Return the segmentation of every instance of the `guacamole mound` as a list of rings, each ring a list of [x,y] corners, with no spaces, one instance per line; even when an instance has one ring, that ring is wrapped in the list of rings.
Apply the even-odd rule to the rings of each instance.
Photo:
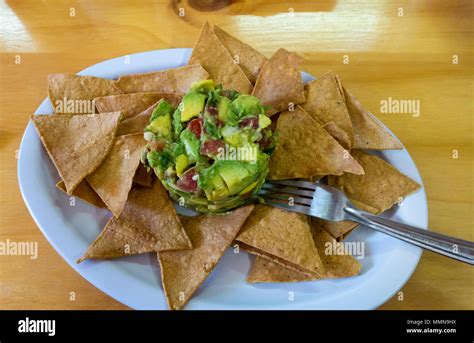
[[[265,109],[256,97],[230,90],[224,90],[219,86],[214,85],[213,80],[204,80],[193,84],[176,109],[164,99],[157,104],[150,118],[150,122],[145,129],[144,136],[148,143],[141,160],[148,168],[152,168],[157,176],[174,200],[178,201],[180,205],[192,208],[201,213],[214,213],[225,212],[252,201],[265,181],[268,170],[269,159],[275,145],[275,136],[270,126],[271,120],[265,115]]]

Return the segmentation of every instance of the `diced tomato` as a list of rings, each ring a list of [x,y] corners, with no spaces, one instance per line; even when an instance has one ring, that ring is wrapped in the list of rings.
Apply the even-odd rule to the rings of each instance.
[[[219,152],[219,148],[224,148],[225,146],[225,142],[221,140],[217,140],[209,139],[202,143],[200,151],[201,155],[208,156],[216,156]]]
[[[196,191],[197,187],[197,173],[195,169],[196,168],[192,168],[187,171],[178,179],[177,183],[177,187],[182,190],[186,192],[192,192]]]
[[[257,141],[257,142],[262,150],[264,150],[270,147],[272,143],[272,142],[271,138],[270,138],[265,135],[261,138],[261,139]]]
[[[148,143],[148,147],[150,151],[151,150],[162,151],[166,144],[165,141],[161,140],[159,141],[152,141]]]
[[[214,106],[208,106],[207,110],[209,114],[211,114],[213,116],[217,116],[218,114],[218,109]]]
[[[255,129],[259,128],[258,127],[258,118],[256,117],[248,117],[246,118],[245,118],[239,122],[239,126],[240,128],[249,127]]]
[[[201,118],[197,118],[192,120],[188,123],[187,128],[193,133],[194,133],[197,138],[200,139],[203,127]]]

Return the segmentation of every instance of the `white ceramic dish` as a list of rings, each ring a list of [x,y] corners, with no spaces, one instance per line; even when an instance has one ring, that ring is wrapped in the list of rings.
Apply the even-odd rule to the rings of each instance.
[[[243,252],[236,254],[230,248],[216,268],[187,305],[187,309],[374,309],[389,299],[407,282],[417,265],[422,250],[367,228],[360,228],[351,234],[348,240],[365,242],[365,256],[361,261],[363,268],[359,276],[345,279],[283,284],[248,284],[245,280],[252,257]],[[74,262],[83,254],[110,217],[109,211],[98,209],[77,200],[74,207],[70,206],[69,197],[54,187],[59,178],[30,121],[26,129],[22,140],[18,165],[19,184],[25,203],[38,226],[57,252],[80,274],[99,289],[121,302],[135,309],[167,309],[161,285],[159,267],[154,254],[134,256],[111,261],[86,261],[78,265]],[[129,55],[129,60],[121,57],[102,62],[83,70],[79,75],[90,75],[107,78],[115,78],[122,74],[152,71],[186,65],[192,49],[170,49],[153,51]],[[400,205],[383,215],[387,217],[427,229],[427,203],[425,193],[423,189],[409,197]],[[376,153],[422,185],[422,180],[408,152],[405,148],[400,151],[386,151]],[[35,114],[52,113],[52,108],[47,98],[38,108]],[[311,77],[304,73],[304,78],[307,82]]]

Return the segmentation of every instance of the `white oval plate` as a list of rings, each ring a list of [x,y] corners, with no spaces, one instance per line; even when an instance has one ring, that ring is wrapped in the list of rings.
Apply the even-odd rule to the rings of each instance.
[[[252,257],[243,252],[236,254],[230,248],[185,309],[374,309],[392,297],[407,281],[417,266],[421,253],[421,249],[366,228],[359,228],[352,233],[349,240],[365,242],[365,257],[359,261],[364,265],[359,276],[345,279],[279,284],[249,284],[245,281]],[[33,218],[48,240],[56,250],[74,269],[95,286],[117,300],[135,309],[167,309],[161,285],[159,267],[154,254],[127,257],[111,261],[86,261],[80,264],[75,263],[103,228],[110,216],[109,212],[86,204],[79,200],[71,207],[69,197],[55,187],[59,177],[40,141],[31,121],[26,128],[21,144],[18,171],[20,188],[25,202]],[[128,65],[125,56],[102,62],[83,70],[79,75],[89,75],[106,78],[115,78],[122,74],[152,71],[186,65],[192,49],[171,49],[152,51],[130,55]],[[425,193],[423,189],[409,197],[399,206],[386,213],[386,217],[427,229],[427,203]],[[405,148],[400,151],[385,151],[376,153],[402,172],[422,185],[422,181],[415,164]],[[34,114],[53,113],[49,100],[45,99]],[[305,82],[313,78],[303,73]],[[289,297],[291,291],[294,297]]]

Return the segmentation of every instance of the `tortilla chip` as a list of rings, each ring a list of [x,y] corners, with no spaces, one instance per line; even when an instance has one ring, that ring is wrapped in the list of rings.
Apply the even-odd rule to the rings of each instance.
[[[73,191],[72,196],[76,197],[84,201],[89,204],[93,205],[100,208],[105,208],[107,207],[103,201],[93,189],[86,180],[82,180],[78,185]],[[65,186],[63,181],[61,179],[56,185],[57,188],[61,190],[67,194]]]
[[[142,164],[140,163],[137,169],[133,179],[133,182],[141,186],[147,187],[151,187],[152,186],[153,178],[153,171],[147,171],[146,167]]]
[[[31,117],[37,131],[44,146],[57,169],[60,176],[64,182],[68,194],[71,195],[77,185],[100,165],[108,153],[113,144],[116,129],[121,116],[121,112],[113,112],[109,113],[84,115],[72,115],[66,114],[58,116],[52,115],[35,115]]]
[[[132,135],[126,135],[117,137],[109,153],[101,165],[91,174],[86,178],[90,185],[94,189],[114,215],[115,217],[119,216],[126,203],[128,195],[132,186],[133,178],[140,162],[142,149],[146,144],[142,134],[136,134]]]
[[[121,121],[117,130],[117,136],[128,134],[137,133],[143,133],[145,128],[150,122],[150,116],[152,115],[153,111],[158,104],[163,100],[169,101],[172,106],[177,107],[179,104],[178,98],[174,99],[169,98],[165,99],[161,99],[153,104],[144,111],[132,117],[125,120]]]
[[[149,252],[186,249],[190,249],[192,245],[182,226],[176,214],[174,207],[161,183],[156,181],[151,189],[139,187],[132,190],[125,206],[119,218],[112,217],[95,241],[91,244],[83,257],[78,260],[78,264],[87,259],[108,259]]]
[[[290,109],[291,103],[294,106],[305,101],[304,87],[300,72],[300,68],[303,58],[294,53],[291,53],[284,49],[279,49],[263,66],[254,87],[252,94],[260,99],[262,104],[268,107],[266,114],[269,116],[281,111]]]
[[[350,144],[348,148],[352,147],[354,140],[354,136],[351,119],[346,106],[343,91],[338,76],[330,71],[319,78],[310,82],[305,85],[306,102],[300,106],[309,113],[321,126],[331,122],[344,131],[348,137]]]
[[[312,225],[311,230],[314,242],[319,253],[322,261],[325,267],[325,271],[324,278],[340,278],[358,275],[362,266],[357,260],[357,259],[350,255],[340,255],[333,253],[328,253],[327,248],[328,244],[335,245],[339,243],[328,233],[322,229]]]
[[[324,269],[313,241],[311,237],[310,227],[307,219],[303,214],[281,210],[281,209],[264,205],[256,205],[254,212],[250,216],[235,241],[245,244],[241,247],[250,252],[259,254],[260,251],[275,258],[275,262],[289,266],[305,273],[309,273],[319,275],[323,273]]]
[[[317,182],[322,179],[322,178],[326,176],[327,175],[316,174],[314,175],[310,177],[309,176],[309,181],[313,182]]]
[[[298,106],[297,106],[293,112],[288,111],[281,113],[277,124],[278,142],[270,160],[270,170],[268,179],[276,179],[309,178],[317,174],[328,175],[339,175],[345,172],[360,174],[364,173],[362,168],[351,156],[348,151],[338,144],[336,140],[325,131],[311,116]]]
[[[149,119],[155,107],[150,107],[150,111],[147,110],[135,116],[120,122],[116,135],[119,136],[139,133],[143,134],[146,126],[150,123]]]
[[[275,283],[296,282],[309,281],[318,279],[320,277],[314,276],[309,276],[296,271],[285,267],[280,264],[276,263],[271,260],[264,257],[256,256],[256,257],[247,276],[247,282],[252,283]]]
[[[349,231],[345,233],[341,236],[335,239],[339,242],[345,241],[347,238],[358,226]]]
[[[229,34],[214,24],[213,31],[214,33],[230,54],[234,59],[238,58],[240,68],[241,68],[251,83],[255,84],[257,78],[263,65],[268,60],[265,56],[247,44],[241,41],[235,37]]]
[[[239,65],[235,63],[233,58],[216,36],[208,22],[205,22],[203,26],[199,37],[189,61],[189,64],[201,64],[209,73],[209,77],[214,80],[215,84],[222,85],[224,89],[232,89],[242,93],[249,94],[252,89],[252,85]]]
[[[332,221],[328,221],[318,218],[312,217],[314,218],[310,218],[312,227],[324,230],[330,234],[333,238],[337,239],[341,239],[343,236],[351,231],[359,225],[358,223],[351,221],[340,221],[336,222]]]
[[[253,206],[248,206],[234,210],[224,215],[203,215],[196,217],[183,217],[182,222],[189,237],[193,245],[193,250],[159,252],[158,259],[161,267],[161,271],[163,287],[168,304],[170,309],[177,310],[183,308],[211,272],[232,242],[235,237],[249,215],[253,211]]]
[[[171,93],[185,94],[188,90],[193,82],[207,79],[209,74],[202,66],[196,64],[154,72],[138,74],[133,74],[120,76],[115,85],[124,93],[128,94],[131,93],[150,92]]]
[[[71,114],[64,100],[93,100],[94,98],[109,95],[119,94],[123,93],[114,85],[115,81],[91,76],[82,76],[71,74],[63,73],[61,74],[52,74],[48,75],[48,95],[55,113],[60,114],[68,113]],[[75,107],[73,112],[84,114],[92,113],[94,110],[92,105],[89,111],[89,106],[85,105],[86,106],[73,106]],[[80,108],[84,109],[80,112]]]
[[[261,257],[256,258],[247,277],[247,281],[251,283],[262,282],[293,282],[308,281],[331,278],[343,278],[358,275],[361,269],[361,265],[353,256],[347,255],[326,255],[326,244],[338,244],[326,231],[312,226],[311,231],[314,242],[320,258],[325,268],[324,273],[318,276],[309,276],[287,268],[279,264],[265,258]]]
[[[335,123],[331,121],[323,125],[323,127],[343,148],[351,150],[350,149],[352,144],[350,138],[346,132],[340,128]]]
[[[122,120],[125,120],[134,116],[146,110],[161,99],[164,99],[169,102],[175,107],[178,105],[182,98],[182,94],[168,93],[133,93],[129,94],[113,95],[111,96],[101,97],[94,99],[97,109],[100,113],[105,112],[121,111],[123,113]]]
[[[347,109],[353,126],[354,136],[354,149],[369,149],[376,150],[399,149],[403,149],[402,146],[371,113],[364,109],[358,100],[344,88],[344,92]]]
[[[341,176],[329,176],[328,181],[329,185],[334,186],[342,190],[354,205],[365,211],[375,214],[381,213],[388,209],[405,197],[421,188],[419,184],[401,173],[388,163],[376,156],[367,154],[358,150],[352,150],[353,157],[364,167],[365,175],[345,174]]]

